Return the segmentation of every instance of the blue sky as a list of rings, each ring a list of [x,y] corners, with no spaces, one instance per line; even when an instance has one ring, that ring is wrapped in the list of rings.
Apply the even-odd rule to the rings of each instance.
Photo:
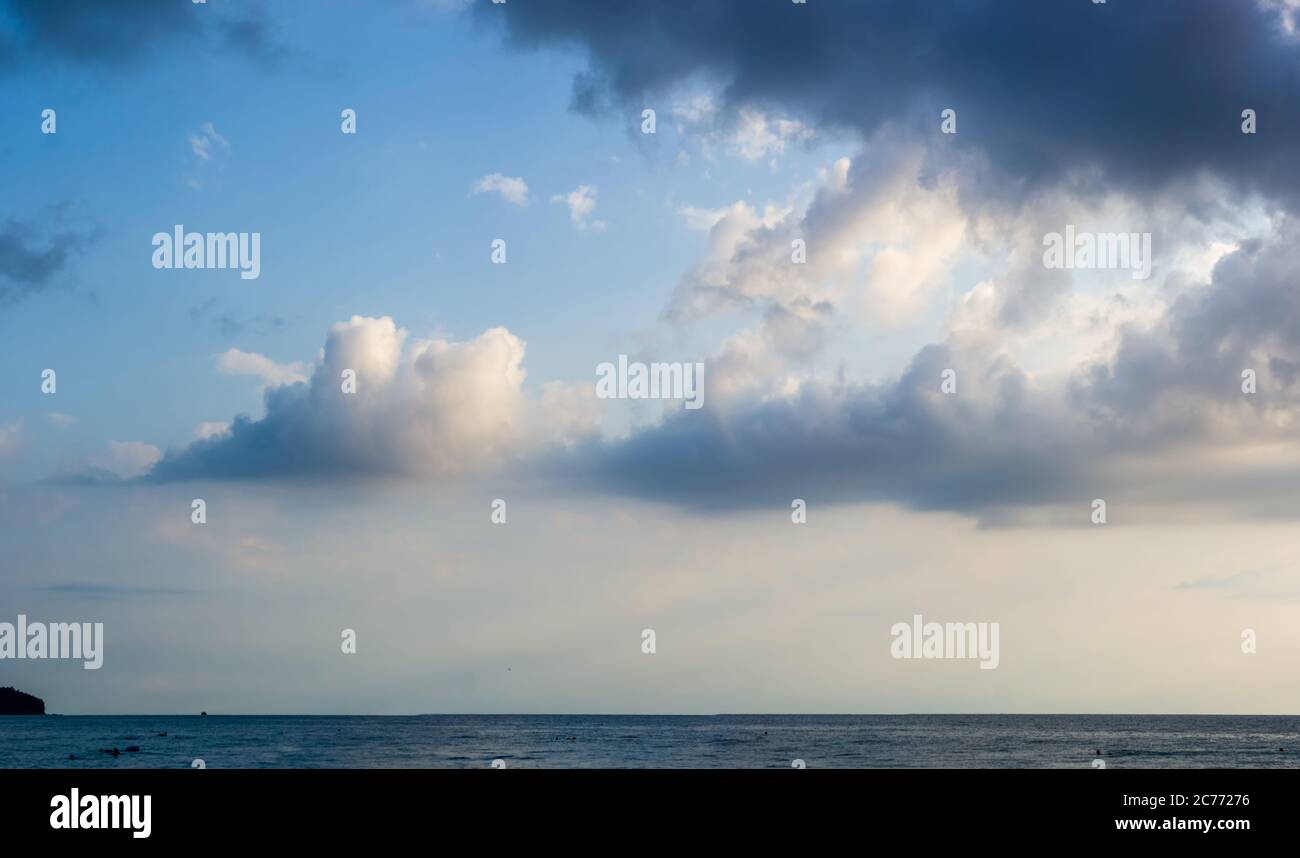
[[[0,680],[40,695],[61,712],[1295,711],[1300,635],[1290,620],[1300,589],[1289,533],[1299,515],[1300,324],[1294,289],[1297,190],[1291,158],[1300,121],[1285,105],[1300,68],[1294,2],[1149,4],[726,2],[671,12],[656,2],[460,2],[155,4],[0,2],[0,367],[0,614],[106,623],[106,666],[0,662]],[[1002,623],[998,669],[893,660],[889,628],[919,612],[939,620]],[[595,397],[597,367],[619,357],[703,365],[704,406]],[[199,232],[260,232],[261,272],[153,269],[151,237],[178,224]],[[1045,265],[1044,238],[1066,229],[1152,237],[1151,273]],[[653,658],[639,650],[643,628],[660,633]],[[340,653],[340,630],[358,632],[358,653]],[[356,397],[338,388],[343,369],[359,373]],[[526,195],[476,190],[485,180],[523,189]],[[495,238],[508,241],[508,264],[490,262]],[[43,369],[58,371],[57,394],[41,393]],[[356,110],[357,134],[340,132],[342,110]],[[657,110],[657,133],[640,132],[644,108]],[[1265,642],[1248,656],[1239,644],[1246,629]],[[508,523],[489,519],[496,498],[509,502]],[[57,110],[57,134],[41,133],[44,109]],[[190,521],[193,499],[207,501],[208,522]],[[1243,133],[1243,108],[1258,112],[1258,133]],[[792,520],[792,500],[807,501],[807,523]]]

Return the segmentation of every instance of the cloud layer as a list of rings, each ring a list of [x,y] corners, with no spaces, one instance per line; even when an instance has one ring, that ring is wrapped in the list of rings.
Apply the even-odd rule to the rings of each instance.
[[[1300,316],[1288,278],[1297,268],[1293,155],[1300,122],[1286,99],[1300,81],[1300,42],[1279,3],[1061,4],[983,0],[948,5],[821,1],[805,5],[714,0],[689,15],[650,0],[612,0],[596,10],[580,0],[477,7],[518,46],[581,45],[589,65],[574,81],[574,105],[583,112],[635,117],[649,103],[688,131],[712,134],[741,163],[777,157],[793,146],[850,132],[860,150],[826,164],[817,182],[773,203],[744,199],[715,208],[680,206],[689,226],[707,232],[707,249],[677,280],[663,317],[678,329],[723,316],[741,323],[706,364],[707,408],[697,413],[668,409],[662,420],[617,437],[596,435],[599,410],[589,378],[526,392],[522,340],[498,327],[463,342],[412,339],[389,318],[355,318],[333,326],[315,363],[281,363],[233,348],[217,357],[221,371],[254,374],[265,384],[265,416],[205,424],[199,440],[165,453],[150,479],[352,476],[442,477],[467,471],[537,463],[559,483],[680,504],[740,507],[806,496],[832,501],[882,500],[993,517],[1037,505],[1082,504],[1107,492],[1158,502],[1179,500],[1187,483],[1175,475],[1200,468],[1207,498],[1238,504],[1246,480],[1257,478],[1259,445],[1280,446],[1279,467],[1290,468],[1300,396]],[[1075,221],[1153,231],[1160,254],[1150,285],[1043,268],[1040,237]],[[856,380],[834,364],[836,340],[894,330],[925,331],[909,358]],[[601,231],[594,184],[552,196],[578,230]],[[13,18],[28,29],[62,27],[57,38],[74,39],[96,19],[79,4],[64,23],[12,2]],[[530,200],[524,180],[493,172],[470,186],[522,207]],[[36,283],[55,262],[11,239],[11,255]],[[1241,134],[1241,110],[1258,112],[1259,134]],[[940,111],[957,112],[957,134],[939,134]],[[955,373],[956,393],[939,389],[947,371]],[[1242,392],[1245,371],[1257,381],[1255,393]]]

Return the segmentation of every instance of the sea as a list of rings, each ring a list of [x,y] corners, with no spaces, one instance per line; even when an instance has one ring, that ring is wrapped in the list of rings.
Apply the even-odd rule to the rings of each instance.
[[[1107,768],[1300,768],[1300,716],[1068,715],[726,715],[704,716],[622,715],[209,716],[185,715],[65,716],[0,716],[0,768],[469,768],[601,768],[1097,768],[1099,758]]]

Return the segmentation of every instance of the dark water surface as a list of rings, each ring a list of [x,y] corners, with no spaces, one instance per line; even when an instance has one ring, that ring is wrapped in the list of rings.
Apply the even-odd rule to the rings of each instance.
[[[849,715],[591,716],[434,715],[424,716],[57,716],[0,718],[0,768],[63,767],[186,768],[198,757],[210,768],[488,767],[498,757],[510,767],[697,768],[789,767],[796,757],[815,767],[1089,768],[1099,748],[1109,768],[1276,767],[1300,768],[1300,716]],[[115,758],[97,750],[114,747],[124,752]]]

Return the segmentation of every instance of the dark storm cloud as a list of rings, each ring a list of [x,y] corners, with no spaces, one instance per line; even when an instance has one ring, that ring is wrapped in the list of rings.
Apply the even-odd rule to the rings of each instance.
[[[635,114],[675,86],[696,78],[720,84],[727,109],[749,104],[766,105],[824,128],[852,128],[866,137],[888,124],[910,127],[938,142],[939,113],[950,106],[958,112],[958,135],[943,138],[942,145],[981,152],[994,166],[993,180],[979,191],[992,196],[1014,194],[1092,167],[1100,188],[1119,181],[1136,189],[1152,189],[1205,168],[1242,186],[1292,198],[1300,188],[1295,162],[1300,129],[1300,42],[1282,32],[1277,11],[1250,0],[1196,0],[1095,4],[1081,0],[961,0],[957,2],[873,2],[869,0],[817,0],[801,5],[782,0],[700,0],[686,4],[648,0],[514,0],[506,5],[479,4],[479,17],[502,23],[510,42],[521,47],[576,46],[589,54],[589,68],[574,81],[574,106],[581,111]],[[1239,132],[1244,107],[1259,112],[1259,134],[1251,136]]]
[[[156,51],[179,46],[191,46],[197,41],[244,54],[262,65],[277,65],[284,51],[273,36],[273,28],[257,5],[243,3],[235,13],[222,10],[223,4],[195,4],[187,0],[0,0],[0,68],[45,60],[51,55],[76,64],[122,65],[140,62]]]

